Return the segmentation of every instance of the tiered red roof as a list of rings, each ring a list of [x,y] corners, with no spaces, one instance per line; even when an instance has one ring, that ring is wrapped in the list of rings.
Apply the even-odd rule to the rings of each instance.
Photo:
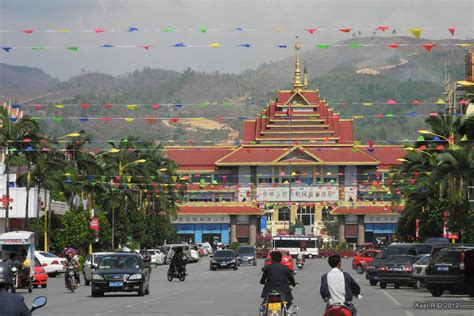
[[[179,165],[178,171],[214,172],[216,168],[216,161],[233,151],[236,147],[168,147],[165,149],[166,155],[169,159],[174,161]]]

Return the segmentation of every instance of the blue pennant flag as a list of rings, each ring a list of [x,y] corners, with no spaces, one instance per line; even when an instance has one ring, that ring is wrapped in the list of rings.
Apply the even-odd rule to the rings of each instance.
[[[129,27],[128,32],[134,32],[138,31],[138,28],[134,27]]]
[[[80,122],[86,122],[90,119],[86,118],[80,118],[80,120],[79,118]]]
[[[178,42],[180,43],[177,43],[173,45],[170,46],[172,47],[186,47],[186,45],[182,42]]]
[[[11,107],[15,109],[19,109],[21,106],[21,104],[15,104],[17,103],[11,105]]]
[[[11,47],[2,47],[2,51],[3,50],[8,53],[9,52],[14,48]]]
[[[415,112],[411,112],[404,115],[410,117],[414,117],[418,114]]]
[[[103,44],[105,45],[101,45],[100,48],[113,48],[114,46],[115,45],[107,44]]]
[[[280,48],[287,48],[287,45],[278,45],[275,47]]]
[[[234,31],[243,31],[245,30],[241,27],[238,27],[233,30]]]
[[[252,45],[247,43],[245,44],[239,44],[236,46],[240,47],[243,47],[250,48],[251,46]]]

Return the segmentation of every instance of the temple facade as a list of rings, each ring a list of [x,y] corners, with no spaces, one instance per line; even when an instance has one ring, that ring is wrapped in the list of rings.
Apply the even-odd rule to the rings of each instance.
[[[322,99],[318,90],[308,89],[306,69],[302,77],[300,63],[300,43],[295,44],[296,55],[294,79],[292,90],[277,90],[275,101],[270,102],[254,119],[244,121],[242,140],[240,146],[166,147],[166,155],[179,164],[179,173],[189,181],[185,200],[181,203],[177,218],[173,221],[182,240],[204,241],[219,240],[224,243],[241,242],[254,244],[258,234],[288,234],[298,228],[297,233],[320,236],[325,240],[336,239],[340,241],[359,243],[374,242],[376,238],[391,241],[402,208],[393,202],[387,179],[389,168],[401,163],[396,159],[404,156],[405,152],[401,146],[356,145],[353,139],[353,123],[351,119],[343,119]]]

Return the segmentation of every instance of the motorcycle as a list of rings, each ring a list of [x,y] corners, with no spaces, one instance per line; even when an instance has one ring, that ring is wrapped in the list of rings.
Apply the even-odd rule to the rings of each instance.
[[[185,267],[182,267],[178,269],[170,266],[167,273],[167,278],[170,283],[173,279],[173,278],[177,278],[181,281],[184,281],[186,276],[186,272]]]
[[[352,316],[352,311],[351,313],[350,307],[345,304],[341,303],[337,303],[329,305],[328,306],[324,312],[324,316]],[[359,296],[355,296],[355,298],[362,299],[362,295],[357,295]]]
[[[284,301],[282,295],[278,291],[274,291],[268,294],[264,303],[260,308],[259,316],[281,316],[298,315],[298,307],[295,305],[293,303],[289,311],[286,304],[289,302]]]
[[[67,286],[71,293],[74,293],[75,289],[77,289],[77,286],[75,274],[74,267],[69,266],[68,268],[67,266],[66,272],[65,272],[67,276]]]
[[[298,254],[296,260],[297,258],[296,263],[299,270],[302,270],[304,265],[304,254]]]
[[[21,266],[17,265],[11,268],[12,273],[13,275],[11,287],[11,293],[15,293],[17,289],[28,287],[28,292],[31,293],[33,289],[32,282],[28,279],[29,274],[29,270],[25,268],[21,269]]]

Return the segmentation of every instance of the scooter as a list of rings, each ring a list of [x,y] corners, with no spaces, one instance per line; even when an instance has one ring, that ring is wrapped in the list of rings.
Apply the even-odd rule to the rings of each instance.
[[[260,307],[259,316],[294,316],[298,315],[298,307],[293,303],[289,311],[287,307],[287,302],[283,300],[282,294],[275,290],[268,294],[264,303]]]
[[[170,283],[173,279],[173,278],[177,278],[181,281],[184,281],[186,276],[186,271],[184,267],[179,268],[181,269],[173,268],[170,264],[170,266],[167,273],[167,278]]]
[[[74,292],[77,287],[77,286],[74,269],[68,267],[66,271],[67,277],[67,281],[68,289],[72,292],[70,293],[74,293]]]
[[[349,307],[349,306],[346,305],[342,303],[337,303],[329,305],[325,311],[324,316],[352,316],[352,313]],[[362,299],[362,295],[359,295],[354,297],[357,297],[355,298]]]
[[[299,270],[302,270],[304,265],[304,254],[298,254],[296,259],[296,263]]]

